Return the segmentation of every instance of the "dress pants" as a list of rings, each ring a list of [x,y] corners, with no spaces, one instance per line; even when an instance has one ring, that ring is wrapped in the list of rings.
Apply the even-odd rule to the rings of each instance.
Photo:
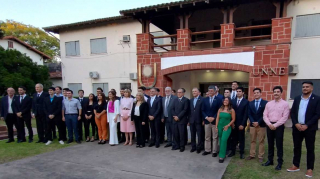
[[[45,132],[47,128],[46,122],[46,118],[44,114],[38,114],[34,117],[36,117],[36,124],[37,130],[39,141],[46,142],[45,139],[46,141],[45,136]]]
[[[14,113],[10,114],[8,113],[5,119],[6,125],[7,125],[8,135],[8,139],[10,140],[14,140],[14,135],[13,126],[15,126],[15,127],[18,131],[18,137],[19,135],[19,131],[20,133],[18,126],[16,114],[12,114]]]
[[[160,145],[160,126],[161,120],[159,119],[155,119],[151,121],[150,122],[151,136],[151,140],[150,144],[153,144]]]
[[[218,153],[218,132],[216,130],[216,125],[209,123],[210,124],[205,124],[205,151],[207,152]]]
[[[73,134],[74,134],[76,142],[77,141],[79,140],[78,131],[78,115],[76,114],[66,114],[65,117],[65,123],[67,127],[68,131],[68,135],[69,141],[73,141]]]
[[[201,123],[197,123],[193,122],[195,123],[190,123],[191,140],[191,143],[192,149],[202,149],[203,145],[202,136],[202,131],[203,127]],[[196,144],[196,135],[198,139],[198,144]]]
[[[59,134],[59,139],[57,140],[67,141],[67,130],[65,121],[62,121],[62,115],[61,117],[60,115],[56,117],[57,122],[56,122]]]
[[[256,155],[256,141],[258,140],[259,149],[258,158],[262,159],[264,156],[265,151],[264,144],[266,133],[266,127],[262,127],[258,126],[259,127],[250,127],[250,138],[251,142],[250,151],[250,155],[251,157],[255,157]]]
[[[26,135],[25,132],[25,123],[27,128],[29,135],[29,140],[33,140],[33,132],[31,124],[31,118],[23,118],[23,117],[21,118],[17,117],[18,129],[18,140],[26,140],[25,135]]]
[[[119,141],[119,142],[123,142],[126,141],[125,137],[125,133],[121,132],[120,128],[121,126],[119,121],[117,124],[117,134]]]
[[[241,130],[239,130],[239,126],[235,126],[234,130],[233,128],[231,134],[232,137],[231,142],[230,146],[231,144],[231,149],[234,154],[236,151],[236,147],[239,141],[239,144],[240,154],[244,154],[245,142],[245,129]]]
[[[51,129],[53,137],[56,138],[57,137],[56,134],[56,125],[53,125]]]
[[[134,122],[135,123],[136,135],[137,145],[145,146],[145,140],[143,127],[142,122],[142,120],[140,116],[133,116]]]
[[[101,115],[99,119],[95,116],[95,121],[98,127],[98,132],[100,141],[101,140],[105,140],[109,139],[108,132],[109,127],[107,125],[107,113],[103,113],[105,114]],[[99,114],[101,113],[96,113]]]
[[[173,126],[172,122],[165,122],[165,124],[167,135],[167,144],[173,145]],[[165,121],[167,121],[167,118],[165,118]]]
[[[276,140],[277,153],[278,159],[278,164],[282,165],[283,163],[283,145],[284,129],[284,125],[282,125],[278,127],[277,126],[276,130],[271,130],[268,126],[267,129],[268,147],[268,159],[269,161],[273,161],[274,155],[274,141]]]
[[[185,141],[185,124],[182,124],[178,122],[174,122],[176,123],[173,123],[173,128],[174,134],[173,132],[174,139],[174,143],[173,148],[184,149],[186,144]]]
[[[84,115],[82,115],[80,120],[78,120],[78,125],[77,123],[78,126],[78,128],[79,140],[81,140],[82,142],[83,138],[83,128],[84,124],[83,126],[85,118]]]
[[[165,140],[165,122],[162,122],[161,120],[160,125],[160,143],[163,143]]]
[[[308,129],[304,131],[300,131],[295,127],[293,127],[292,131],[294,147],[294,152],[293,163],[296,167],[300,167],[301,151],[303,139],[305,139],[305,141],[307,152],[307,170],[311,169],[312,170],[314,169],[315,155],[314,148],[315,150],[315,142],[316,130],[310,130]]]
[[[95,137],[96,128],[96,124],[94,115],[90,118],[92,119],[84,119],[85,136],[85,138],[90,137],[90,123],[91,125],[92,133],[92,137]]]

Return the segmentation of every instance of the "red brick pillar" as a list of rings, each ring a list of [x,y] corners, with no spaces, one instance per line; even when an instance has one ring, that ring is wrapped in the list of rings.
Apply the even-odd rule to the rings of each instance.
[[[145,33],[141,34],[137,34],[137,54],[139,54],[153,52],[152,39],[152,35],[148,33]]]
[[[283,18],[276,18],[272,19],[272,43],[282,43],[291,42],[291,33],[292,21],[292,17],[285,17]]]
[[[177,29],[177,51],[186,51],[190,50],[191,35],[191,31],[188,29]]]
[[[221,36],[220,47],[230,47],[234,46],[234,36],[235,38],[234,24],[232,23],[230,24],[221,24]]]

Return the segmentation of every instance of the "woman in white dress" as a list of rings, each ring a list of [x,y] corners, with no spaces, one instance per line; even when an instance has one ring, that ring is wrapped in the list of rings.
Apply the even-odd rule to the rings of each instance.
[[[109,140],[109,144],[112,146],[119,144],[117,134],[117,123],[120,122],[120,117],[119,119],[120,113],[119,107],[120,109],[120,103],[116,96],[116,92],[114,91],[109,91],[108,96],[109,98],[107,106],[107,114],[109,126],[109,133],[110,131]]]

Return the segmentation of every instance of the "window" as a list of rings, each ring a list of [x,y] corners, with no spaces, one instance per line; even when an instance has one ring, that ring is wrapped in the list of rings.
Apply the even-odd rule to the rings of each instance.
[[[65,43],[66,49],[66,56],[79,56],[80,54],[80,50],[79,41],[70,41],[72,42],[67,42]]]
[[[73,91],[73,96],[78,96],[78,90],[82,89],[82,83],[68,83],[68,88]]]
[[[312,14],[308,15],[296,16],[296,26],[295,37],[307,37],[316,36],[320,36],[320,14]]]
[[[291,87],[290,98],[293,99],[297,96],[301,95],[302,93],[302,82],[306,81],[310,81],[313,82],[314,86],[313,84],[313,90],[314,88],[313,93],[316,94],[320,94],[320,79],[292,79],[291,82]]]
[[[8,41],[8,48],[13,48],[13,42],[12,41]]]
[[[91,54],[94,54],[107,53],[106,38],[100,38],[96,39],[91,39],[90,42],[91,50]]]
[[[120,83],[120,89],[124,88],[125,89],[131,89],[131,83]]]
[[[164,38],[156,38],[158,39],[154,39],[155,46],[156,45],[163,45],[164,43]],[[155,36],[154,37],[166,35],[162,32],[151,32],[151,35]]]
[[[96,95],[97,95],[96,90],[98,87],[102,88],[104,93],[105,93],[106,97],[107,96],[109,95],[107,94],[109,90],[108,87],[108,83],[93,83],[93,94]]]

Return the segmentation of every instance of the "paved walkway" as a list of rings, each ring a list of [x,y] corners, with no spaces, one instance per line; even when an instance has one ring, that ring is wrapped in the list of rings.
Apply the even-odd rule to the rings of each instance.
[[[158,149],[149,147],[138,149],[134,146],[125,146],[121,145],[112,147],[108,145],[99,145],[96,142],[92,143],[84,143],[51,152],[20,160],[0,165],[0,179],[11,179],[15,178],[24,179],[47,179],[51,178],[76,179],[148,179],[162,178],[171,179],[196,179],[201,178],[220,179],[225,171],[230,159],[228,159],[222,164],[218,163],[218,158],[214,158],[210,155],[204,156],[200,154],[189,152],[190,146],[187,147],[185,152],[173,151],[162,146]]]

